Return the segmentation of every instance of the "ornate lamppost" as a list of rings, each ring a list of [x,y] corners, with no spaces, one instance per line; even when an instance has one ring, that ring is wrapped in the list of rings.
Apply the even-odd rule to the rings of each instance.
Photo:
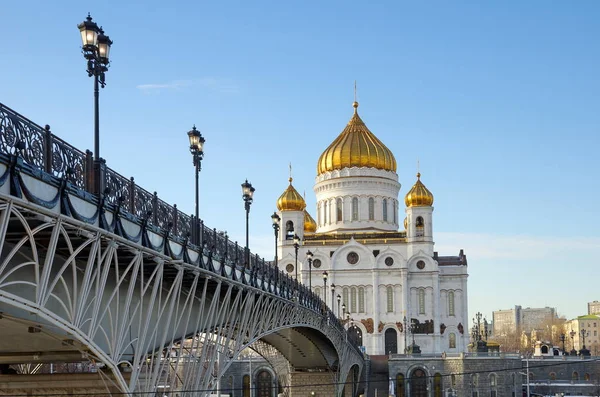
[[[249,239],[249,217],[250,207],[253,201],[253,194],[255,191],[255,189],[250,182],[246,179],[244,183],[241,184],[242,190],[243,195],[242,196],[245,204],[246,218],[246,230],[245,263],[245,267],[248,268],[250,267],[250,262]]]
[[[280,221],[281,219],[275,211],[271,217],[273,224],[274,233],[275,237],[275,257],[274,262],[275,260],[275,266],[277,269],[278,263],[278,252],[277,248],[278,239],[278,235],[280,228]]]
[[[408,351],[407,340],[407,334],[408,330],[407,323],[407,318],[405,315],[403,318],[403,322],[404,340],[404,349],[405,355]]]
[[[337,296],[337,315],[338,319],[341,318],[340,313],[340,308],[341,296],[339,293]]]
[[[590,356],[590,350],[586,348],[585,341],[586,335],[586,331],[585,329],[581,329],[580,333],[582,338],[582,341],[583,345],[579,352],[580,356],[585,357]]]
[[[559,339],[562,343],[562,355],[566,355],[565,348],[565,341],[566,337],[565,333],[561,333],[559,337]]]
[[[334,310],[334,306],[335,292],[335,284],[333,283],[332,282],[330,287],[331,291],[331,309]]]
[[[573,330],[571,330],[569,334],[572,340],[572,350],[570,351],[570,355],[576,356],[577,354],[577,352],[575,348],[574,347],[574,337],[577,333]]]
[[[298,279],[298,252],[300,245],[300,239],[298,235],[296,233],[293,238],[294,243],[293,245],[295,252],[295,262],[294,266],[295,270],[295,277],[297,281]]]
[[[308,262],[309,268],[309,290],[313,291],[312,290],[312,262],[313,254],[309,249],[306,254]]]
[[[342,318],[341,316],[342,320],[345,316],[346,318],[346,305],[344,302],[342,305]]]
[[[94,160],[98,161],[100,159],[99,138],[99,87],[105,88],[106,83],[104,78],[109,66],[109,54],[111,46],[113,43],[108,36],[104,33],[103,29],[93,22],[92,18],[89,13],[87,17],[83,22],[78,25],[80,31],[82,42],[82,51],[84,56],[87,60],[87,72],[89,77],[94,76],[94,115],[95,119],[94,130]]]
[[[324,287],[323,294],[325,306],[327,306],[327,287],[328,273],[329,272],[325,271],[321,274],[323,275]]]
[[[190,151],[193,157],[193,164],[195,168],[195,219],[193,223],[192,240],[195,245],[200,245],[199,220],[199,173],[201,169],[201,162],[203,158],[203,151],[205,140],[201,133],[196,129],[195,124],[192,129],[188,133],[187,132],[190,144]]]

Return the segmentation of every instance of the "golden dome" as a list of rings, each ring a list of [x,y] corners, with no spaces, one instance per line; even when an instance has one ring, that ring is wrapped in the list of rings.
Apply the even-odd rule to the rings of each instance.
[[[354,113],[348,124],[341,133],[329,146],[322,154],[318,160],[317,169],[318,175],[329,171],[352,167],[368,167],[386,170],[396,172],[396,161],[392,153],[367,127],[357,113],[358,102],[353,102]]]
[[[317,227],[315,220],[312,217],[305,209],[304,212],[304,232],[307,233],[313,233],[316,231]]]
[[[278,210],[283,211],[301,211],[305,209],[306,205],[305,201],[292,185],[292,179],[290,176],[289,181],[289,185],[277,201],[277,206]]]
[[[405,203],[407,207],[424,206],[432,206],[434,199],[433,195],[425,186],[420,180],[421,173],[417,173],[417,181],[410,190],[407,194],[405,198]]]

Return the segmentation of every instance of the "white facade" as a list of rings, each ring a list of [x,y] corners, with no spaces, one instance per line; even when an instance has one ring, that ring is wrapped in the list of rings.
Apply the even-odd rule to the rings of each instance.
[[[413,321],[420,323],[414,340],[423,353],[465,352],[469,342],[467,292],[467,260],[462,251],[456,256],[440,257],[434,251],[433,228],[433,207],[429,205],[410,206],[403,210],[407,219],[407,231],[401,225],[400,188],[394,162],[393,170],[367,167],[343,167],[322,173],[316,177],[314,188],[317,201],[316,232],[304,232],[302,211],[279,211],[282,230],[278,243],[279,267],[294,277],[297,269],[300,281],[306,285],[311,285],[314,292],[325,298],[328,305],[342,319],[341,304],[345,304],[353,323],[360,331],[362,344],[370,355],[401,353],[412,343],[413,335],[403,331]],[[295,232],[302,240],[296,269],[293,241],[286,238],[286,223],[293,221]],[[313,252],[312,274],[309,274],[307,251]],[[323,271],[329,273],[324,297]]]

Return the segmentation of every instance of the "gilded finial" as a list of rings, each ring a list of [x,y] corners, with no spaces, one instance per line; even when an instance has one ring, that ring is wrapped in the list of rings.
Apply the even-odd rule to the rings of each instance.
[[[420,172],[416,172],[418,173],[416,175],[419,180],[420,180],[420,176],[421,176]]]

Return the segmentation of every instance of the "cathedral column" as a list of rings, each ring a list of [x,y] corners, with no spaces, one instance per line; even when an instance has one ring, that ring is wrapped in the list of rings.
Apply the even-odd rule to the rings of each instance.
[[[470,340],[469,330],[468,313],[468,307],[467,284],[467,277],[463,275],[461,284],[462,290],[462,306],[462,312],[460,315],[460,321],[463,326],[464,332],[460,339],[462,343],[462,346],[460,346],[462,352],[466,351]]]
[[[376,270],[372,272],[372,280],[373,290],[372,295],[373,303],[372,308],[374,328],[371,342],[371,346],[372,352],[378,352],[382,350],[381,343],[381,336],[378,330],[380,319],[380,310],[382,310],[380,304],[379,272]]]
[[[401,304],[403,314],[402,315],[402,320],[405,315],[407,319],[406,327],[410,326],[410,310],[409,289],[408,280],[408,268],[406,268],[401,270],[401,277],[402,299],[402,306]],[[408,337],[405,336],[408,329],[403,330],[404,335],[402,335],[403,339],[403,344],[405,340],[408,344]],[[404,352],[407,347],[405,344],[402,352]]]
[[[434,332],[434,344],[433,348],[435,353],[441,352],[440,348],[440,344],[441,338],[440,331],[441,305],[440,299],[439,280],[439,271],[435,273],[433,280],[433,310]]]

